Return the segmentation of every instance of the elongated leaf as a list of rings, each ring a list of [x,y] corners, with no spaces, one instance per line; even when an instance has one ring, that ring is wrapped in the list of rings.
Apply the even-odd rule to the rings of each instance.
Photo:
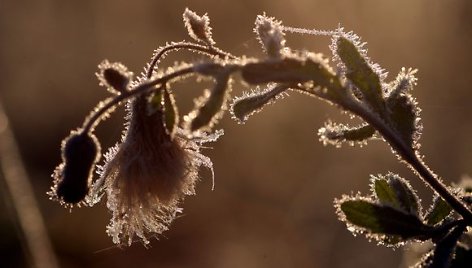
[[[196,103],[198,108],[189,115],[190,123],[190,130],[195,131],[204,128],[211,128],[216,121],[220,118],[223,112],[226,108],[226,104],[229,97],[229,92],[231,88],[229,85],[230,76],[230,72],[223,72],[216,77],[216,82],[214,87],[210,94],[206,93],[207,94]]]
[[[380,175],[376,177],[372,175],[372,190],[375,196],[381,204],[388,205],[408,213],[416,216],[421,217],[421,208],[418,196],[414,190],[408,182],[408,181],[393,173],[389,173],[384,176]]]
[[[372,107],[375,111],[382,113],[384,109],[384,102],[382,93],[382,89],[379,76],[373,70],[364,57],[359,51],[355,44],[354,44],[349,40],[343,37],[339,37],[337,41],[337,53],[347,69],[346,77],[360,90],[365,99]]]
[[[386,177],[388,178],[388,182],[395,191],[401,208],[405,210],[408,213],[421,217],[421,208],[418,196],[408,181],[393,173],[388,173]]]
[[[232,105],[231,110],[235,118],[242,122],[246,121],[246,120],[250,115],[259,111],[266,105],[271,103],[275,101],[281,93],[282,93],[289,88],[285,85],[274,85],[261,92],[257,92],[241,97],[237,98]]]
[[[373,186],[375,194],[380,203],[385,204],[389,204],[395,207],[399,208],[400,206],[395,190],[391,187],[387,180],[382,178],[375,178],[374,176],[373,182]]]
[[[451,212],[452,211],[452,207],[446,202],[441,198],[437,195],[434,199],[432,204],[425,217],[426,222],[431,225],[434,225],[440,222],[446,218]]]
[[[329,144],[334,145],[338,147],[341,146],[342,142],[347,142],[351,145],[358,144],[362,145],[366,144],[367,140],[373,137],[375,133],[375,129],[371,126],[367,124],[355,127],[351,127],[346,125],[327,122],[324,127],[319,129],[318,134],[320,137],[320,141],[322,141],[324,145]]]
[[[431,231],[431,227],[424,225],[418,217],[393,208],[388,206],[384,206],[367,200],[357,199],[348,199],[340,203],[339,207],[345,217],[345,221],[349,224],[363,228],[366,232],[371,233],[393,235],[397,235],[405,239],[426,234]]]
[[[419,139],[420,135],[420,131],[421,127],[418,122],[419,118],[419,110],[416,106],[416,102],[412,96],[408,94],[400,94],[394,99],[389,99],[388,102],[390,120],[393,122],[395,128],[401,136],[406,143],[414,148],[418,147],[417,143]]]

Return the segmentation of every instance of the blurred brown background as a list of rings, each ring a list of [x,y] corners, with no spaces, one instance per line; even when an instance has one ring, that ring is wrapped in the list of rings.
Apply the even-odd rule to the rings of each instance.
[[[393,171],[411,179],[421,192],[425,205],[429,204],[430,192],[390,153],[390,149],[380,141],[371,142],[364,149],[323,147],[318,141],[317,130],[329,118],[347,121],[337,110],[320,101],[295,94],[267,108],[244,125],[238,125],[227,116],[219,125],[227,133],[205,153],[213,159],[216,176],[216,189],[211,191],[211,172],[203,171],[196,195],[184,200],[184,213],[159,240],[154,240],[148,250],[139,243],[124,249],[116,248],[104,231],[110,216],[103,203],[95,208],[73,209],[72,213],[49,200],[45,194],[51,183],[50,173],[60,161],[59,142],[73,129],[81,125],[83,118],[96,103],[107,95],[94,76],[97,64],[104,59],[122,62],[136,73],[140,72],[154,49],[168,41],[189,40],[183,27],[181,14],[186,6],[201,14],[208,11],[218,46],[237,54],[260,55],[260,49],[251,31],[257,14],[264,12],[281,20],[288,26],[333,30],[340,23],[348,30],[353,30],[368,42],[369,55],[390,72],[389,80],[404,66],[418,68],[419,83],[414,92],[421,106],[425,130],[422,139],[422,151],[431,167],[444,178],[457,182],[462,174],[472,174],[471,68],[472,58],[472,6],[469,0],[330,1],[326,0],[258,1],[187,1],[115,0],[89,1],[54,0],[31,1],[0,0],[0,93],[16,136],[56,253],[62,267],[399,267],[402,252],[376,246],[361,237],[354,238],[337,219],[332,204],[333,199],[345,193],[367,191],[369,175]],[[27,254],[21,245],[19,230],[8,207],[4,190],[0,202],[0,267],[30,267]],[[122,132],[122,110],[96,130],[104,149],[116,142]],[[327,37],[288,35],[288,45],[329,54]],[[202,86],[191,81],[175,88],[181,111],[189,112],[193,98],[201,94]],[[199,60],[198,56],[183,53],[164,62],[171,65],[173,60]],[[248,89],[236,85],[235,96]]]

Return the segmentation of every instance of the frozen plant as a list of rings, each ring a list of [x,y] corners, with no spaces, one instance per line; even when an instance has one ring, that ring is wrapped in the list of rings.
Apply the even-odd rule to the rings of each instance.
[[[446,186],[441,180],[425,163],[419,151],[419,141],[423,128],[419,118],[420,108],[411,93],[417,82],[415,69],[403,68],[392,82],[387,80],[387,72],[368,58],[365,45],[358,36],[340,27],[331,31],[308,30],[283,26],[282,22],[265,15],[256,17],[254,31],[267,56],[260,59],[234,55],[217,47],[212,35],[208,15],[200,16],[186,8],[183,15],[185,26],[193,42],[174,42],[157,49],[143,73],[136,77],[121,63],[102,62],[97,73],[100,82],[113,96],[100,103],[85,120],[84,124],[62,142],[62,162],[53,173],[54,184],[48,195],[67,207],[84,205],[93,206],[105,195],[113,217],[106,230],[116,244],[131,244],[137,237],[147,244],[149,236],[162,234],[181,210],[180,206],[185,196],[195,193],[194,187],[201,165],[212,169],[212,162],[200,152],[202,143],[215,140],[223,133],[213,129],[229,107],[233,118],[242,123],[265,106],[287,95],[288,91],[298,92],[322,100],[363,121],[359,126],[350,126],[329,121],[318,132],[320,141],[325,145],[366,145],[369,139],[376,138],[385,141],[400,161],[408,166],[433,192],[433,204],[425,210],[408,180],[390,172],[384,175],[370,176],[371,193],[367,195],[342,196],[334,202],[339,218],[353,234],[362,234],[384,246],[399,247],[412,242],[432,242],[431,248],[415,267],[462,267],[471,259],[472,189],[466,182],[458,185]],[[122,140],[104,154],[104,164],[96,165],[101,155],[99,141],[94,134],[94,128],[119,105],[126,103],[128,114]],[[181,117],[174,98],[173,83],[192,76],[212,79],[215,85],[195,100],[195,109],[187,115]],[[298,51],[286,46],[285,33],[300,33],[331,37],[332,66],[324,55],[307,51]],[[187,50],[206,56],[206,60],[192,63],[181,62],[167,69],[157,65],[168,52]],[[233,74],[239,74],[245,83],[257,88],[236,98],[229,104]],[[92,176],[94,169],[99,176],[93,181]]]

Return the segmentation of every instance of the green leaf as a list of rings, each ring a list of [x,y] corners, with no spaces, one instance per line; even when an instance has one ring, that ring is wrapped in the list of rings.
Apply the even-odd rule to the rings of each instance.
[[[230,72],[221,72],[216,78],[216,82],[214,87],[210,94],[208,92],[199,100],[197,100],[197,106],[198,108],[189,115],[190,121],[190,130],[194,131],[205,128],[211,128],[216,121],[221,117],[223,112],[226,108],[226,104],[229,97],[229,92],[231,88],[229,84],[230,76]]]
[[[388,99],[389,116],[395,128],[398,132],[402,138],[404,142],[414,148],[418,148],[417,142],[419,138],[420,134],[419,130],[419,126],[417,122],[417,118],[419,118],[419,110],[416,106],[416,102],[412,96],[408,94],[400,94],[393,99],[391,98]]]
[[[344,37],[339,37],[337,40],[337,53],[347,69],[346,77],[360,90],[367,103],[376,111],[381,114],[383,114],[384,108],[384,102],[380,80],[379,76],[373,70],[369,64],[353,42]]]
[[[419,199],[416,193],[408,181],[393,173],[388,173],[386,177],[389,183],[395,192],[401,208],[407,212],[417,216],[421,216],[421,209]]]
[[[424,235],[430,232],[432,228],[423,224],[419,218],[411,214],[409,214],[391,207],[378,204],[368,200],[351,198],[340,202],[339,208],[345,216],[345,221],[349,224],[363,228],[366,232],[378,234],[397,235],[404,239]]]
[[[274,85],[261,92],[258,92],[241,97],[236,99],[232,105],[231,109],[233,116],[241,122],[244,122],[250,115],[257,112],[261,110],[264,106],[273,102],[277,99],[280,94],[287,90],[288,87],[285,85]]]
[[[175,133],[177,125],[178,125],[178,111],[173,94],[169,92],[168,88],[164,88],[164,94],[163,92],[164,102],[164,113],[163,115],[164,119],[164,123],[166,130],[167,134],[171,137],[173,137]]]
[[[385,176],[379,175],[378,177],[372,176],[372,190],[375,196],[381,204],[388,205],[416,216],[421,217],[421,208],[418,196],[414,190],[408,182],[408,181],[393,173],[389,173]]]
[[[399,208],[400,208],[400,204],[395,191],[390,185],[386,179],[373,177],[373,187],[375,194],[377,198],[380,202],[382,204],[389,204],[394,207]]]
[[[331,144],[339,147],[342,142],[349,142],[349,144],[354,145],[356,142],[362,145],[364,145],[368,139],[372,138],[376,130],[371,126],[367,124],[355,127],[351,127],[346,125],[327,122],[324,127],[319,129],[318,134],[323,144]]]
[[[451,212],[452,208],[448,203],[438,196],[436,196],[433,200],[433,202],[425,217],[426,222],[430,225],[434,225],[440,222],[446,218]]]

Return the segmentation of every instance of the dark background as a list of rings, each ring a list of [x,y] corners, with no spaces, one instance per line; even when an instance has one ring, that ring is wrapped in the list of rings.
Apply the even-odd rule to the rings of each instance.
[[[458,181],[463,174],[472,174],[471,116],[472,8],[470,0],[326,1],[305,0],[287,1],[188,1],[60,0],[25,1],[0,0],[0,93],[17,139],[56,253],[62,267],[393,267],[400,266],[401,252],[377,246],[361,237],[354,238],[337,219],[332,203],[334,198],[353,192],[367,192],[369,175],[394,171],[411,180],[428,206],[431,192],[391,154],[388,146],[377,140],[362,148],[346,146],[340,149],[324,147],[318,142],[317,129],[329,118],[347,121],[347,117],[325,103],[295,93],[251,118],[245,125],[239,126],[227,116],[219,125],[227,133],[205,153],[213,159],[216,176],[216,189],[211,191],[211,173],[203,170],[196,196],[188,197],[183,204],[184,213],[159,240],[152,240],[151,248],[145,249],[140,243],[121,249],[114,246],[104,230],[110,216],[103,203],[95,208],[73,209],[72,213],[49,200],[45,193],[51,185],[50,175],[60,160],[59,142],[72,130],[81,125],[83,118],[96,103],[109,94],[98,85],[94,74],[98,63],[105,59],[122,62],[136,73],[140,72],[155,48],[169,41],[189,40],[183,27],[181,14],[187,6],[200,14],[208,12],[214,32],[214,38],[221,47],[236,54],[261,55],[252,31],[255,16],[264,12],[281,20],[288,26],[334,30],[340,22],[347,30],[353,30],[368,42],[369,56],[390,72],[389,80],[404,66],[419,68],[419,82],[414,92],[422,109],[422,119],[425,129],[422,139],[422,152],[430,166],[447,181]],[[27,255],[22,248],[13,216],[7,209],[7,198],[0,198],[0,267],[29,267]],[[330,54],[327,37],[287,34],[288,46]],[[124,113],[120,111],[96,130],[104,148],[114,144],[121,134]],[[175,87],[180,111],[188,113],[194,97],[201,95],[203,86],[191,81]],[[164,62],[171,65],[174,60],[198,61],[199,56],[183,53]],[[233,95],[238,96],[248,89],[236,83]]]

